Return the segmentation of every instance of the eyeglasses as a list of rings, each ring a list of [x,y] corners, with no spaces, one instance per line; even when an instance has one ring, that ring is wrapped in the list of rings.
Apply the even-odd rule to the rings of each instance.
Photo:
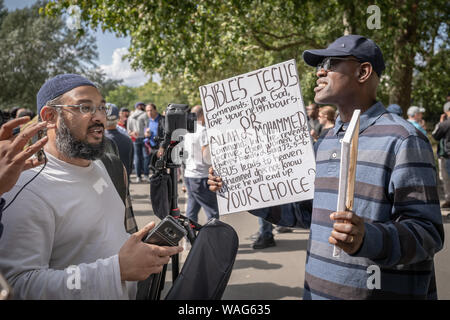
[[[359,61],[353,58],[347,58],[331,57],[327,57],[320,63],[316,66],[316,72],[318,72],[322,69],[326,72],[330,71],[334,71],[335,68],[339,61],[354,61],[359,63]]]
[[[97,110],[106,115],[109,109],[110,109],[107,105],[94,106],[87,104],[80,104],[78,105],[50,105],[48,106],[53,107],[59,109],[60,109],[64,107],[78,108],[81,114],[89,114],[93,115],[95,114]]]

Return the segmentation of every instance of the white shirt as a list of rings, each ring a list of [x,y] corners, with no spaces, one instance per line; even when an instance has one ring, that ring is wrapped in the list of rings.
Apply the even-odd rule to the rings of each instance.
[[[207,138],[206,132],[206,128],[197,122],[196,133],[187,133],[185,136],[184,147],[188,154],[185,164],[186,164],[184,175],[185,177],[196,178],[204,178],[208,177],[208,171],[211,164],[203,157],[202,150],[202,146],[206,146],[209,144]]]
[[[136,282],[121,282],[118,254],[121,247],[129,236],[124,229],[124,216],[125,208],[101,160],[94,161],[87,167],[80,167],[66,163],[47,153],[48,161],[46,167],[19,195],[9,208],[3,212],[4,231],[0,243],[0,270],[13,288],[14,299],[136,299]],[[42,167],[23,172],[13,190],[4,195],[7,204],[23,185],[29,181]],[[76,280],[77,273],[81,276]]]

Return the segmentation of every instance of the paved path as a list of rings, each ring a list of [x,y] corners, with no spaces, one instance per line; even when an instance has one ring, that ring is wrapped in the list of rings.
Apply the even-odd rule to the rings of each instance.
[[[231,225],[236,231],[239,237],[239,248],[232,274],[222,299],[276,300],[281,299],[301,299],[303,293],[304,271],[308,238],[309,230],[295,229],[293,233],[275,234],[275,239],[277,246],[261,250],[252,250],[251,245],[252,241],[248,238],[258,230],[258,223],[257,218],[246,212],[222,216],[221,220]],[[133,201],[133,206],[139,228],[151,221],[160,221],[153,213],[149,199],[149,183],[132,183],[130,188]],[[447,236],[444,249],[438,253],[435,260],[439,299],[450,299],[450,240]],[[185,212],[186,196],[180,189],[179,196],[179,203],[182,214]],[[450,235],[450,218],[444,218],[446,235]],[[171,285],[171,276],[169,272],[166,278],[166,288],[162,296]],[[205,214],[201,211],[199,215],[200,223],[205,223]],[[181,262],[185,259],[187,251],[181,254]],[[450,211],[443,211],[443,215],[450,214]]]

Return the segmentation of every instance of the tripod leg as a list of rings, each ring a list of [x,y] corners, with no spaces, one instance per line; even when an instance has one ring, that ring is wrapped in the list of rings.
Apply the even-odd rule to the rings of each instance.
[[[176,282],[175,281],[179,274],[179,254],[176,254],[171,257],[172,263],[172,282]]]
[[[162,290],[164,289],[165,278],[167,269],[167,265],[168,264],[164,265],[162,272],[159,275],[159,284],[156,299],[154,300],[160,300]]]

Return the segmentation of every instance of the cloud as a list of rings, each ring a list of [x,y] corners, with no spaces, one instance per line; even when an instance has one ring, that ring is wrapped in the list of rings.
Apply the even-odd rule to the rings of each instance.
[[[150,76],[145,74],[143,71],[139,70],[134,71],[131,67],[128,60],[123,60],[122,62],[122,58],[127,52],[127,47],[115,49],[112,56],[112,63],[109,65],[100,65],[100,68],[105,72],[107,77],[113,79],[118,80],[122,79],[124,81],[123,84],[129,86],[133,87],[137,87],[142,85],[146,83],[150,78]]]

